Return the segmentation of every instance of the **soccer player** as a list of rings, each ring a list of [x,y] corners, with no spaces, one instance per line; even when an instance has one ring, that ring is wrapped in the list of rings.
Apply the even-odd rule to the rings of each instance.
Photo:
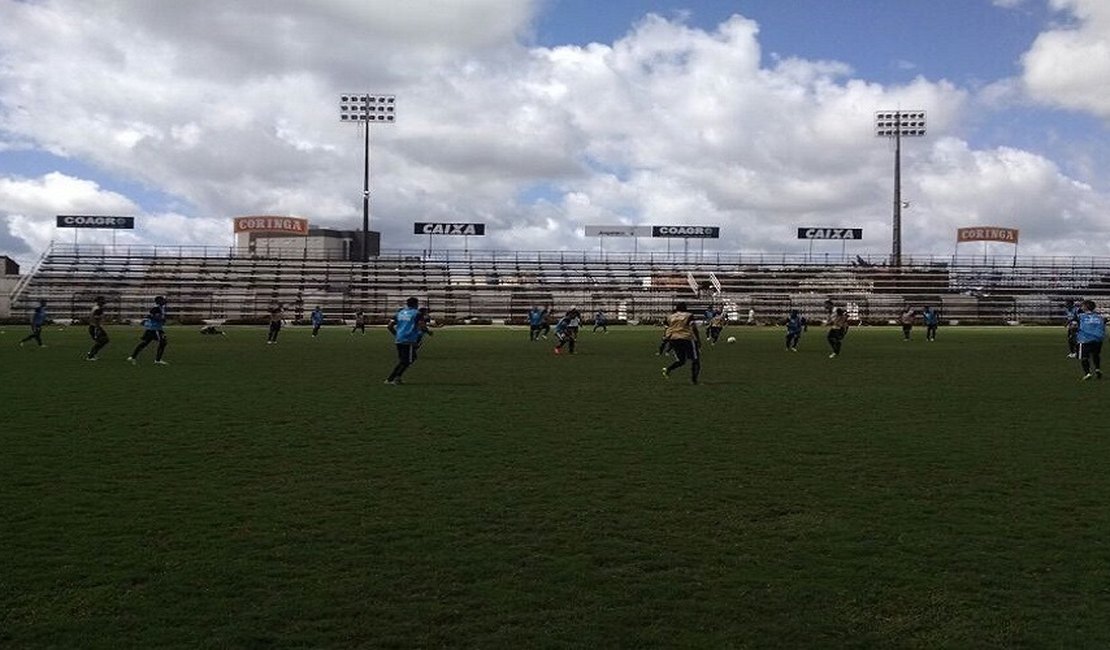
[[[269,326],[267,340],[267,345],[276,344],[278,336],[283,324],[284,310],[283,306],[279,302],[270,308],[269,313]]]
[[[546,340],[550,331],[550,327],[547,322],[548,309],[534,306],[528,312],[530,341],[536,341],[542,338]]]
[[[1083,380],[1088,380],[1092,378],[1092,364],[1095,378],[1102,380],[1101,361],[1100,357],[1102,344],[1106,334],[1106,319],[1100,314],[1095,311],[1096,305],[1092,300],[1084,300],[1081,304],[1081,309],[1077,316],[1078,327],[1076,335],[1078,347],[1078,354],[1084,374]]]
[[[716,309],[712,311],[712,315],[707,322],[707,338],[714,346],[718,341],[720,336],[727,321],[727,318],[724,313],[723,309]]]
[[[1078,353],[1077,333],[1078,327],[1078,317],[1080,310],[1079,302],[1068,300],[1065,307],[1065,323],[1069,353],[1067,358],[1078,358]]]
[[[424,325],[424,328],[419,330],[416,345],[419,349],[423,344],[425,335],[430,336],[434,335],[430,328],[433,326],[433,320],[431,317],[429,307],[420,307],[418,310],[422,321]]]
[[[402,374],[417,360],[417,351],[423,334],[428,333],[427,325],[422,314],[419,309],[419,300],[415,297],[409,297],[406,302],[406,306],[399,310],[387,326],[388,331],[394,335],[399,360],[384,383],[399,386],[402,382]]]
[[[829,358],[834,358],[838,356],[841,350],[843,340],[845,337],[849,328],[848,316],[844,308],[836,307],[829,322],[829,330],[827,335],[827,339],[832,349]]]
[[[608,333],[607,326],[607,318],[604,312],[599,309],[594,316],[594,326],[592,332],[596,333],[600,327],[603,333]]]
[[[311,314],[310,318],[313,329],[312,330],[312,337],[317,337],[324,320],[323,312],[321,307],[317,305]]]
[[[147,316],[143,321],[144,332],[138,345],[127,359],[132,364],[136,364],[139,353],[152,342],[158,341],[155,358],[155,364],[162,365],[169,365],[162,358],[166,347],[168,343],[168,339],[164,331],[164,327],[166,319],[166,299],[160,295],[154,299],[155,305],[149,311]]]
[[[47,319],[46,304],[46,300],[40,300],[38,305],[33,312],[30,321],[31,333],[18,343],[22,347],[26,341],[33,340],[37,342],[38,347],[46,347],[42,340],[41,333]]]
[[[366,318],[364,313],[362,310],[358,310],[355,315],[355,323],[350,333],[352,336],[357,330],[364,336],[366,332],[365,325],[366,327]]]
[[[911,333],[913,326],[916,313],[912,307],[907,307],[901,315],[899,319],[902,328],[903,338],[904,341],[909,341],[911,337]]]
[[[786,321],[786,339],[785,337],[786,348],[791,351],[796,352],[800,338],[807,325],[806,319],[796,310],[791,310]]]
[[[556,325],[555,330],[559,343],[555,346],[554,351],[556,355],[560,354],[563,347],[566,346],[570,354],[575,354],[576,348],[576,340],[581,324],[581,314],[577,308],[572,308],[565,315]]]
[[[939,324],[939,310],[935,310],[930,306],[925,306],[923,310],[923,322],[926,328],[926,337],[927,341],[935,341],[937,331]]]
[[[686,364],[688,360],[691,361],[691,382],[697,385],[700,372],[700,359],[699,355],[700,339],[697,327],[693,320],[693,315],[687,311],[686,302],[677,302],[672,313],[666,319],[665,339],[669,341],[671,350],[675,357],[676,361],[661,370],[664,378],[669,378],[672,371]]]
[[[106,346],[109,342],[109,338],[103,327],[104,311],[105,299],[101,296],[97,296],[94,300],[94,304],[91,309],[88,321],[88,332],[94,344],[86,355],[86,360],[91,361],[96,361],[98,352]]]

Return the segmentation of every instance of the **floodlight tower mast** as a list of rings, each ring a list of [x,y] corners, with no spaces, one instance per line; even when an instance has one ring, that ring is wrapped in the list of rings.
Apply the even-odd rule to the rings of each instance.
[[[903,205],[901,197],[901,137],[923,137],[926,133],[926,112],[921,110],[908,111],[896,110],[894,111],[877,111],[875,121],[876,135],[880,137],[893,137],[895,142],[894,186],[891,265],[895,267],[901,267],[902,240],[901,235],[901,213]]]
[[[369,195],[370,123],[393,123],[395,119],[395,95],[382,95],[350,93],[340,95],[340,120],[346,122],[360,122],[365,128],[364,139],[363,210],[363,230],[361,250],[361,262],[369,262]]]

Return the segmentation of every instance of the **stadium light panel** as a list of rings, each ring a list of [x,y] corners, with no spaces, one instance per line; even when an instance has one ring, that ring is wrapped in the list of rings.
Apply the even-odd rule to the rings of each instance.
[[[347,123],[356,122],[365,124],[364,145],[363,195],[362,199],[363,217],[361,256],[363,262],[368,262],[370,173],[370,124],[387,124],[395,122],[395,109],[396,99],[394,95],[383,95],[364,93],[346,93],[339,96],[340,120]]]

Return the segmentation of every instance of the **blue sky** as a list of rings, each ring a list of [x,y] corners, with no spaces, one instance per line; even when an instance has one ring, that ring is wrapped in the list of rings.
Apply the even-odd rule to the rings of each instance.
[[[383,0],[149,2],[145,0],[0,0],[0,252],[28,262],[55,238],[54,213],[134,213],[143,227],[126,236],[135,243],[228,246],[231,216],[262,213],[299,214],[320,225],[351,227],[360,212],[361,145],[357,131],[334,120],[334,97],[353,88],[399,95],[399,123],[373,131],[373,220],[388,248],[413,248],[412,220],[486,221],[490,235],[474,247],[574,250],[593,246],[582,238],[583,225],[617,223],[720,224],[724,250],[789,251],[799,245],[788,236],[796,224],[867,228],[862,252],[881,254],[889,247],[890,148],[869,135],[873,111],[899,107],[929,110],[930,134],[906,146],[904,191],[913,203],[904,235],[906,251],[946,255],[955,226],[995,224],[1022,227],[1031,254],[1110,254],[1110,181],[1106,180],[1110,65],[1110,3],[1100,0],[487,0],[387,2]]]

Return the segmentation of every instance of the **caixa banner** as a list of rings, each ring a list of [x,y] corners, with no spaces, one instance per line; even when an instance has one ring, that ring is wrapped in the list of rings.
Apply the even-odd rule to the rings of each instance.
[[[57,215],[56,227],[61,228],[117,229],[134,229],[135,218],[128,216],[84,215]]]
[[[652,226],[651,236],[655,238],[702,238],[717,239],[720,235],[720,228],[715,226]]]
[[[485,224],[481,223],[454,223],[414,222],[413,234],[420,235],[444,235],[467,236],[485,236]]]
[[[840,240],[861,240],[863,236],[863,228],[842,228],[800,227],[796,230],[798,239],[817,239]]]

